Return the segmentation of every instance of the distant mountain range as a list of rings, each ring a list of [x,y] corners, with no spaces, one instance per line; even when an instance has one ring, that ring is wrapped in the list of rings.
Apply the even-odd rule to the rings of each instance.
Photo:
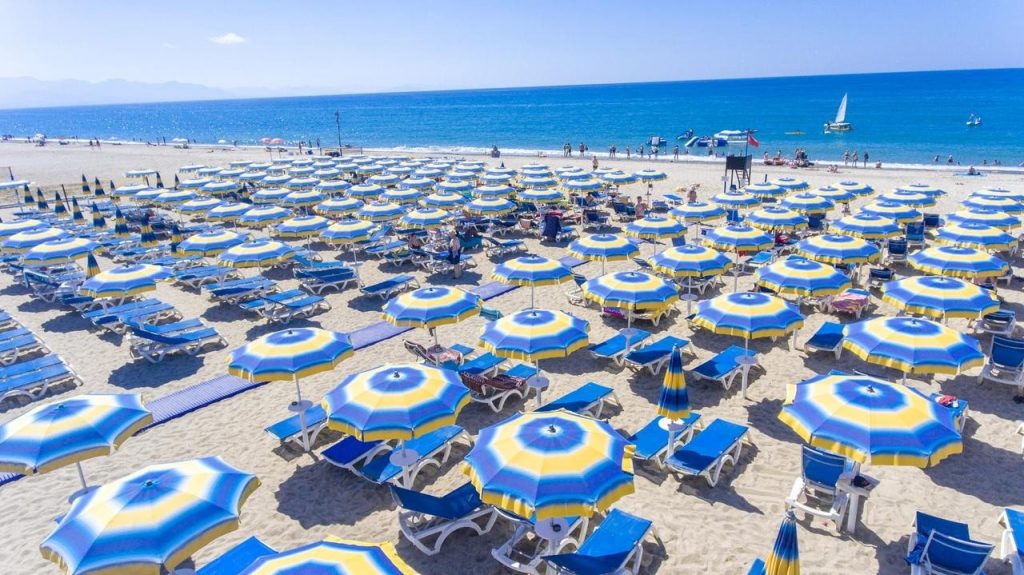
[[[0,108],[26,108],[175,101],[222,99],[237,97],[228,91],[202,85],[177,82],[147,83],[115,79],[98,82],[90,82],[79,80],[64,80],[50,81],[27,77],[0,78]]]

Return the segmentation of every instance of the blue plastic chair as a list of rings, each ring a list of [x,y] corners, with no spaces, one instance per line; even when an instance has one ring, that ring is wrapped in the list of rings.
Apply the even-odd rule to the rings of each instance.
[[[911,536],[906,560],[911,566],[911,575],[979,575],[995,546],[971,540],[968,525],[918,512],[915,521],[915,531]]]
[[[574,553],[544,556],[545,560],[578,575],[602,575],[610,573],[637,573],[643,557],[642,541],[652,529],[652,522],[613,508],[602,522]],[[633,567],[627,567],[632,561]]]
[[[840,358],[842,348],[841,344],[844,337],[844,327],[841,323],[826,321],[804,345],[805,350],[809,349],[813,351],[826,351],[835,353],[836,360]]]
[[[721,419],[716,419],[690,442],[669,456],[665,463],[668,468],[685,476],[703,476],[712,488],[717,484],[722,470],[726,464],[736,462],[741,455],[743,441],[749,431],[748,427]]]

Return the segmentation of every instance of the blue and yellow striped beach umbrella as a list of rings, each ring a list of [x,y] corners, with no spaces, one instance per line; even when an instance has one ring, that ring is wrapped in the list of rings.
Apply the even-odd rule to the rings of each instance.
[[[479,493],[483,502],[532,521],[581,516],[588,517],[607,509],[618,500],[634,491],[633,446],[608,423],[563,410],[552,412],[534,412],[517,414],[497,424],[482,429],[475,445],[467,455],[462,469]]]
[[[560,261],[536,255],[528,255],[501,262],[496,265],[492,275],[492,279],[509,285],[522,286],[529,286],[531,290],[531,298],[530,309],[534,308],[535,296],[535,288],[539,286],[555,285],[573,280],[573,274],[570,268]]]
[[[587,281],[581,287],[583,297],[602,306],[613,307],[629,310],[661,310],[678,300],[678,288],[674,283],[655,275],[636,271],[609,273]]]
[[[462,383],[455,371],[418,364],[384,365],[383,366],[345,377],[338,386],[328,393],[321,402],[327,414],[327,425],[331,429],[354,436],[361,441],[409,440],[446,426],[454,424],[460,412],[470,401],[469,391]]]
[[[81,238],[68,237],[62,239],[52,240],[34,246],[26,251],[22,257],[22,263],[26,266],[48,266],[71,262],[75,260],[85,258],[92,253],[100,249],[100,245],[92,240]]]
[[[224,195],[237,192],[242,189],[242,185],[238,182],[230,180],[224,180],[226,181],[210,182],[200,187],[201,192],[215,196]]]
[[[217,456],[149,466],[89,492],[75,499],[70,509],[40,546],[43,557],[55,563],[66,573],[92,573],[136,575],[157,575],[172,571],[210,542],[239,528],[241,507],[260,484],[257,478],[228,464]]]
[[[523,188],[541,190],[552,188],[559,185],[558,180],[550,176],[542,175],[524,174],[519,180],[519,185]],[[579,186],[575,187],[566,187],[566,185],[575,182],[573,181],[562,182],[562,186],[567,190],[581,191],[595,189],[599,189],[605,185],[597,180],[587,180],[583,181],[579,181]]]
[[[39,212],[43,212],[49,210],[49,205],[44,196],[40,188],[36,188],[36,207]]]
[[[491,173],[489,172],[479,176],[480,183],[486,186],[500,186],[509,184],[514,178],[514,174],[498,173]]]
[[[804,318],[795,305],[780,298],[763,293],[741,292],[722,295],[699,302],[692,322],[699,326],[717,334],[741,337],[746,342],[750,339],[784,336],[802,327]]]
[[[22,202],[25,206],[29,206],[35,202],[35,198],[29,186],[29,183],[25,183],[22,188]]]
[[[383,307],[382,316],[387,322],[400,327],[413,327],[429,329],[456,323],[478,314],[482,306],[482,300],[479,295],[454,287],[431,286],[403,293],[389,300]]]
[[[921,193],[897,190],[882,195],[878,197],[878,202],[896,203],[908,207],[917,208],[917,209],[934,207],[936,203],[935,198]]]
[[[747,225],[737,224],[724,225],[712,229],[705,235],[704,244],[708,247],[718,250],[739,253],[757,252],[774,246],[774,238],[762,231]]]
[[[140,224],[139,241],[139,246],[145,248],[150,248],[157,247],[160,243],[152,229],[148,215],[144,215]]]
[[[1017,239],[1003,230],[986,224],[972,223],[954,224],[945,224],[936,231],[935,241],[940,244],[972,248],[993,251],[1007,251],[1015,249],[1018,243]]]
[[[95,298],[126,298],[157,289],[156,282],[171,278],[171,272],[166,267],[142,263],[123,265],[103,271],[86,280],[79,289],[79,295]]]
[[[166,191],[163,189],[147,188],[137,192],[133,195],[133,199],[136,203],[143,204],[155,204],[155,198]]]
[[[357,243],[368,239],[377,228],[377,226],[371,222],[354,219],[344,219],[336,222],[321,232],[321,238],[328,242],[336,245]]]
[[[87,258],[86,269],[86,279],[91,278],[98,274],[101,270],[97,261],[94,254],[89,254]]]
[[[92,226],[95,231],[106,230],[106,221],[102,211],[99,210],[94,202],[90,207],[92,222]]]
[[[323,193],[314,189],[303,189],[290,192],[281,199],[280,205],[284,207],[295,208],[303,208],[315,205],[327,199]]]
[[[473,183],[469,181],[459,180],[446,180],[435,183],[434,189],[440,192],[459,193],[466,193],[471,192],[475,189]]]
[[[831,199],[808,192],[803,192],[785,197],[780,201],[780,205],[785,208],[804,215],[811,214],[826,214],[836,206]]]
[[[81,224],[85,222],[85,219],[78,202],[76,198],[71,198],[71,210],[72,222],[77,224]]]
[[[503,198],[512,194],[515,190],[511,187],[507,185],[487,185],[483,186],[479,186],[472,189],[472,195],[478,198]]]
[[[1019,216],[1024,210],[1024,204],[1017,200],[1007,197],[996,197],[985,195],[972,195],[961,202],[961,205],[969,209],[977,209],[999,211],[1009,214]]]
[[[183,234],[180,228],[176,222],[175,224],[172,224],[171,229],[169,243],[172,248],[177,247],[183,240]]]
[[[772,179],[768,183],[785,189],[789,192],[798,192],[810,189],[810,185],[806,181],[791,177],[785,176],[787,177],[780,177]]]
[[[784,207],[774,206],[766,206],[750,213],[746,218],[745,222],[749,225],[767,231],[796,231],[807,227],[808,223],[806,216]]]
[[[851,202],[857,198],[858,194],[850,190],[841,187],[833,186],[823,186],[809,190],[805,193],[828,200],[835,203],[847,203]]]
[[[547,189],[533,188],[520,191],[516,194],[517,199],[523,202],[551,204],[564,201],[565,197],[562,192],[556,189]]]
[[[725,217],[727,212],[719,205],[713,203],[699,202],[692,202],[677,206],[670,211],[669,215],[685,223],[697,223],[717,220]]]
[[[911,184],[897,186],[894,191],[901,192],[919,193],[933,197],[945,196],[946,192],[940,188],[924,183],[913,183]]]
[[[969,279],[974,279],[1003,276],[1009,269],[1008,264],[1003,260],[984,251],[968,247],[946,246],[934,246],[911,253],[908,257],[908,263],[912,268],[930,274]]]
[[[359,209],[365,205],[363,201],[353,198],[331,198],[320,203],[313,207],[313,211],[318,214],[326,217],[339,216],[346,216],[356,213]]]
[[[842,264],[862,264],[877,260],[880,256],[880,251],[875,245],[862,239],[846,235],[832,234],[823,234],[802,240],[796,244],[795,250],[797,254],[816,261],[833,265]]]
[[[866,205],[861,208],[860,213],[880,216],[894,220],[900,224],[912,223],[920,221],[923,217],[919,210],[895,202],[877,201]]]
[[[636,183],[639,179],[634,174],[626,173],[619,170],[600,174],[600,179],[610,184],[617,186],[628,185]]]
[[[986,187],[972,193],[971,196],[979,196],[995,198],[1009,198],[1020,202],[1024,202],[1024,191],[1013,191],[1005,188],[993,187]]]
[[[85,175],[81,173],[81,190],[83,194],[87,196],[91,195],[91,191],[90,187],[89,182]]]
[[[400,204],[413,204],[419,201],[423,196],[423,192],[417,189],[408,188],[406,189],[390,189],[384,192],[381,197],[384,201]]]
[[[353,355],[353,348],[348,334],[314,328],[292,328],[265,335],[233,351],[229,360],[228,373],[253,382],[290,381],[328,371]]]
[[[541,309],[533,309],[514,313],[490,322],[484,326],[480,336],[479,345],[497,356],[534,362],[544,359],[563,358],[589,345],[589,322],[564,312]]]
[[[362,220],[370,222],[383,222],[395,220],[399,218],[406,213],[407,208],[400,204],[384,202],[373,202],[365,205],[356,212],[356,217]]]
[[[637,255],[639,250],[635,243],[629,239],[615,234],[592,234],[572,241],[567,248],[569,255],[587,261],[601,261],[603,275],[605,267],[605,262],[626,260]]]
[[[1000,304],[994,293],[970,282],[955,278],[928,276],[915,276],[883,284],[883,301],[907,313],[924,315],[938,319],[957,318],[975,319],[979,317],[999,310]]]
[[[269,226],[283,222],[292,216],[292,212],[288,209],[278,206],[258,206],[253,207],[242,214],[238,219],[239,223],[246,226],[253,227],[260,227]]]
[[[628,236],[633,238],[649,240],[669,239],[679,237],[684,235],[686,231],[686,227],[676,219],[657,216],[648,216],[628,223],[625,227],[624,233]]]
[[[365,181],[368,183],[378,185],[383,187],[394,186],[398,184],[400,180],[399,176],[388,173],[384,173],[371,176]]]
[[[490,216],[502,215],[516,210],[516,204],[510,200],[500,197],[485,197],[474,199],[467,204],[465,208],[467,212],[477,215]]]
[[[328,536],[325,540],[274,554],[261,557],[239,573],[246,575],[282,575],[286,574],[305,575],[417,575],[415,571],[398,555],[392,542],[367,543]]]
[[[172,206],[184,203],[200,197],[197,193],[191,190],[169,190],[163,192],[154,198],[155,202],[163,205]]]
[[[780,199],[792,191],[797,191],[769,182],[763,183],[756,183],[748,185],[741,190],[744,193],[755,197],[761,200],[772,199]]]
[[[673,351],[662,384],[657,406],[657,414],[672,421],[677,421],[685,419],[690,416],[690,404],[686,386],[685,374],[683,368],[682,349],[676,347]]]
[[[118,238],[126,238],[131,236],[131,234],[124,217],[120,209],[115,207],[114,214],[115,219],[114,224],[114,236]]]
[[[667,174],[659,170],[651,169],[644,169],[635,172],[632,174],[642,182],[647,183],[662,181],[667,180]]]
[[[181,204],[177,209],[183,213],[199,213],[207,211],[223,204],[221,200],[214,198],[203,197],[194,199]]]
[[[426,207],[445,209],[450,209],[458,207],[466,203],[467,199],[460,194],[448,192],[437,192],[427,196],[419,201],[421,206]]]
[[[303,174],[292,174],[293,176],[297,175],[301,175],[305,177],[294,177],[283,185],[291,190],[313,190],[316,194],[320,194],[313,189],[321,182],[318,178],[308,176],[316,170],[310,168],[303,168]]]
[[[903,228],[893,219],[877,215],[864,213],[846,216],[829,224],[829,233],[840,234],[868,240],[878,240],[896,237],[903,234]]]
[[[71,237],[67,231],[58,228],[46,227],[38,227],[25,231],[17,232],[3,241],[0,245],[5,253],[23,253],[34,247],[46,242],[60,240]]]
[[[399,223],[402,227],[414,229],[436,229],[444,226],[452,219],[453,214],[447,211],[436,208],[417,208],[406,213],[400,218]]]
[[[378,185],[372,184],[361,184],[353,186],[345,193],[350,197],[366,200],[376,198],[384,192],[384,188]]]
[[[328,228],[331,224],[330,220],[318,215],[304,215],[290,218],[275,226],[275,234],[279,237],[287,239],[300,238],[308,238],[316,235]]]
[[[935,465],[948,456],[962,452],[962,440],[953,419],[953,412],[910,387],[891,383],[870,376],[830,372],[787,386],[786,399],[778,418],[788,425],[805,441],[813,446],[833,452],[864,464],[927,467]]]
[[[231,247],[218,255],[218,262],[225,265],[238,268],[270,266],[291,259],[295,254],[295,249],[280,241],[260,238]]]
[[[838,294],[852,286],[851,280],[832,266],[807,259],[796,257],[790,257],[757,269],[754,276],[755,284],[769,289],[781,295],[787,294],[802,297],[824,297]]]
[[[316,189],[328,194],[333,194],[346,191],[352,187],[351,183],[345,180],[339,179],[332,179],[329,181],[321,181],[320,185],[318,185]]]
[[[1009,231],[1022,225],[1019,217],[996,210],[970,209],[963,209],[947,215],[947,222],[952,223],[980,223],[985,224]]]
[[[422,192],[433,190],[436,184],[435,180],[429,178],[415,177],[411,177],[404,180],[399,183],[399,188],[418,190]]]
[[[250,198],[253,203],[257,205],[272,204],[280,204],[286,196],[287,196],[293,192],[286,188],[264,188],[250,195]]]
[[[226,203],[211,209],[207,212],[206,219],[212,221],[236,221],[244,214],[253,208],[252,204],[238,202],[236,203]]]
[[[68,216],[68,211],[66,206],[60,196],[60,192],[55,192],[54,197],[54,205],[53,214],[58,218],[64,218]]]
[[[847,325],[842,346],[867,362],[892,368],[907,373],[923,374],[934,373],[955,375],[961,372],[983,364],[985,358],[980,349],[977,340],[933,321],[905,316],[901,317],[881,317],[861,321]]]
[[[26,219],[24,220],[18,220],[7,222],[0,222],[0,239],[5,239],[21,232],[36,230],[49,227],[44,222],[34,219]]]
[[[765,563],[764,575],[800,575],[800,565],[797,535],[797,526],[795,516],[792,511],[787,511],[781,524],[772,550]]]
[[[582,179],[569,179],[561,183],[561,187],[567,191],[584,192],[595,191],[603,189],[608,185],[603,180],[590,177],[586,177]],[[527,181],[537,181],[536,177],[528,179],[524,178],[519,182],[525,186]],[[535,184],[529,187],[541,187]]]
[[[733,262],[723,254],[713,249],[697,245],[686,245],[668,248],[647,259],[656,273],[678,278],[689,277],[707,277],[724,274],[733,268]]]
[[[192,235],[181,242],[178,247],[183,256],[191,256],[208,257],[215,256],[230,248],[245,242],[246,237],[238,233],[226,230],[213,230]]]

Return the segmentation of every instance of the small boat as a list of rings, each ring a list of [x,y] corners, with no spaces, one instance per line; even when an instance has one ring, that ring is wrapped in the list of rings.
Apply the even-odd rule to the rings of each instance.
[[[729,143],[741,144],[747,142],[747,134],[756,132],[754,130],[723,130],[714,134],[712,138],[719,139],[723,139]]]
[[[684,141],[691,139],[694,135],[694,131],[692,129],[688,129],[682,134],[676,137],[677,140]]]
[[[840,104],[834,121],[826,122],[824,126],[824,133],[851,131],[853,127],[849,122],[846,122],[846,112],[847,108],[848,94],[845,93]]]
[[[966,123],[966,127],[976,127],[982,125],[982,119],[980,116],[976,116],[972,113]]]
[[[699,137],[693,137],[685,143],[685,147],[691,148],[692,147],[725,147],[728,145],[728,141],[723,138],[717,138],[706,136]]]
[[[785,135],[790,136],[802,136],[806,134],[801,130],[794,130],[792,131],[788,131],[784,133]]]

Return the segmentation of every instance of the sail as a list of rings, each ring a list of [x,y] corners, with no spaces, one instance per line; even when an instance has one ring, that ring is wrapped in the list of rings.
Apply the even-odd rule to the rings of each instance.
[[[835,123],[844,123],[846,114],[847,104],[847,98],[848,94],[844,94],[844,96],[841,102],[836,115]]]

